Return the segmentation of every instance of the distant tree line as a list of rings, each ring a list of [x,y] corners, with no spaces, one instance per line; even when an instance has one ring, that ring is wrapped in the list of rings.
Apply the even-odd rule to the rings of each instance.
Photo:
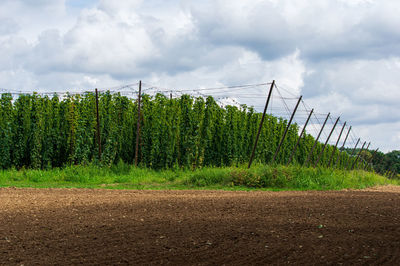
[[[372,159],[372,163],[374,166],[374,170],[379,173],[384,174],[388,171],[390,171],[398,175],[400,174],[400,151],[398,150],[393,150],[393,151],[386,153],[378,152]],[[372,153],[374,152],[370,151],[368,152]]]
[[[363,150],[360,154],[360,159],[364,162],[370,162],[373,167],[373,170],[378,173],[383,175],[387,174],[392,173],[397,177],[400,173],[400,151],[396,150],[387,153],[379,152],[381,151],[376,152],[373,150]],[[350,155],[356,156],[360,152],[360,148],[355,150],[349,148],[344,150]]]

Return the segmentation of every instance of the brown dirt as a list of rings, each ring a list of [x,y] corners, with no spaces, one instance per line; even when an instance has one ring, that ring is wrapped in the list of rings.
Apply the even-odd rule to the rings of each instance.
[[[79,189],[0,189],[0,265],[92,264],[189,264],[212,265],[287,264],[375,264],[400,265],[400,187],[384,187],[366,191],[298,192],[233,192],[211,191],[122,191]]]

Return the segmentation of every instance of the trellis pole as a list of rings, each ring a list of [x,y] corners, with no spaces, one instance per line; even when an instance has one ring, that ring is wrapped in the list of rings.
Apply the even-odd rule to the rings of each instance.
[[[307,166],[309,161],[311,158],[311,156],[315,148],[322,133],[328,119],[329,119],[330,113],[328,113],[328,114],[319,133],[315,141],[313,146],[308,155],[307,159],[304,164],[306,166]]]
[[[336,167],[339,161],[339,159],[343,149],[344,149],[346,143],[352,128],[352,127],[351,125],[347,133],[344,141],[340,149],[339,148],[339,152],[337,156],[336,161],[334,165],[334,167]]]
[[[360,141],[360,138],[359,138],[355,146],[352,151],[352,153],[351,153],[349,158],[350,158],[347,164],[347,167],[344,168],[347,168],[349,169],[351,163],[351,159],[353,155],[354,157],[354,154],[358,145]]]
[[[340,117],[338,117],[327,139],[326,140],[324,145],[319,155],[317,160],[314,165],[314,169],[318,164],[319,162],[322,157],[324,151],[328,143],[331,136],[332,135],[337,124],[340,119]]]
[[[359,158],[361,153],[364,149],[366,142],[366,140],[363,144],[363,145],[360,151],[359,151],[355,161],[354,161],[352,165],[351,170],[353,170]],[[368,146],[368,148],[370,144],[369,142]]]
[[[338,144],[340,140],[345,127],[347,122],[346,121],[343,125],[343,126],[341,130],[338,138],[333,150],[328,163],[327,167],[329,168],[331,164],[334,154],[337,148]]]
[[[278,146],[275,152],[272,162],[274,162],[275,161],[277,156],[284,141],[288,131],[290,127],[293,120],[295,114],[302,99],[302,96],[300,96],[293,112],[291,116],[287,126],[282,137]]]
[[[290,164],[298,147],[302,137],[305,132],[305,130],[314,111],[314,109],[313,108],[310,112],[310,113],[306,121],[305,125],[304,125],[300,135],[299,136],[297,142],[294,147],[291,154],[290,158],[287,164],[288,165]]]
[[[378,147],[374,152],[369,160],[368,159],[367,166],[365,167],[364,168],[365,171],[367,167],[370,166],[370,165],[372,161],[379,149]]]
[[[143,82],[139,81],[139,85],[138,100],[138,111],[137,124],[136,139],[135,156],[135,166],[137,166],[138,162],[138,153],[139,147],[140,133],[140,129],[141,123],[140,125],[141,109],[141,91],[142,83]]]
[[[261,121],[260,122],[258,131],[254,145],[251,156],[249,161],[248,168],[250,168],[253,160],[254,158],[255,153],[259,138],[263,124],[268,105],[271,97],[273,88],[275,85],[275,80],[273,80],[273,81],[271,84],[268,96],[266,102],[262,117]]]
[[[98,148],[98,156],[99,160],[101,159],[101,155],[102,151],[101,146],[100,126],[99,111],[99,105],[98,94],[98,90],[96,87],[95,91],[95,95],[96,113],[96,137]]]

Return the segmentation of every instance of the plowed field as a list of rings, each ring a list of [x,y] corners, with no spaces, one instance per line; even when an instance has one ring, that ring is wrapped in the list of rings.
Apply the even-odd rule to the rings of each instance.
[[[0,265],[95,264],[151,264],[196,265],[307,264],[375,264],[400,265],[400,188],[391,186],[361,191],[303,192],[235,192],[213,191],[126,191],[75,189],[0,189]]]

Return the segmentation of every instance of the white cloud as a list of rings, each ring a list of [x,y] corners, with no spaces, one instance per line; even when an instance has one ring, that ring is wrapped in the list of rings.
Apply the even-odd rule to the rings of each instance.
[[[306,78],[306,84],[303,90],[307,97],[316,99],[315,104],[320,105],[320,108],[325,110],[331,106],[338,106],[334,109],[349,113],[357,107],[370,110],[376,108],[380,114],[375,117],[370,114],[366,120],[377,124],[381,120],[387,121],[385,117],[381,117],[385,111],[390,111],[385,109],[391,109],[390,116],[393,119],[397,119],[395,115],[396,111],[400,111],[398,105],[398,99],[400,99],[400,91],[397,84],[400,84],[400,76],[396,74],[400,72],[400,58],[394,57],[389,59],[371,60],[363,60],[341,61],[322,63],[314,66],[320,70],[315,71]],[[333,103],[328,105],[328,101]]]
[[[14,70],[20,68],[20,63],[24,60],[24,56],[29,52],[30,48],[26,40],[20,37],[14,36],[9,36],[0,38],[0,66],[0,70]]]
[[[6,20],[10,21],[15,29],[12,34],[23,38],[30,43],[36,42],[37,38],[43,31],[55,28],[64,33],[68,28],[72,26],[76,19],[74,14],[69,14],[65,7],[64,0],[41,0],[37,1],[19,0],[5,0],[0,2],[0,20]]]
[[[322,0],[318,1],[264,0],[243,1],[239,0],[172,1],[152,0],[139,0],[123,1],[101,0],[84,5],[70,0],[7,0],[0,3],[0,87],[19,89],[57,89],[105,87],[126,83],[134,83],[141,79],[152,84],[173,88],[194,88],[266,82],[276,79],[279,86],[291,89],[294,95],[304,94],[306,102],[320,112],[326,113],[330,111],[354,124],[362,136],[382,144],[388,149],[397,145],[398,131],[397,104],[400,94],[398,89],[400,64],[400,17],[398,13],[400,2],[393,0]],[[265,98],[241,100],[261,107]],[[247,92],[250,94],[265,93],[266,88]],[[235,93],[226,91],[226,95]]]
[[[4,70],[0,71],[0,88],[10,90],[19,90],[29,88],[34,88],[38,85],[37,78],[32,73],[24,70],[20,68],[21,69]]]
[[[398,104],[400,97],[400,91],[398,87],[400,83],[400,76],[396,73],[400,73],[400,60],[397,56],[392,58],[376,60],[363,60],[341,61],[322,63],[315,66],[318,69],[305,79],[305,85],[303,91],[306,94],[309,104],[322,112],[328,112],[333,110],[335,116],[340,116],[354,126],[362,137],[372,140],[373,144],[376,145],[386,151],[393,149],[398,148],[395,138],[400,130],[398,113],[400,113],[400,108]]]
[[[221,44],[230,43],[248,47],[259,53],[262,57],[267,59],[292,53],[296,48],[300,49],[304,58],[314,61],[329,58],[368,57],[379,57],[388,54],[388,47],[399,52],[397,45],[400,36],[398,27],[399,17],[396,12],[400,7],[400,1],[341,1],[337,0],[301,1],[282,0],[278,1],[233,1],[221,0],[219,1],[203,1],[201,5],[192,2],[191,11],[195,22],[200,31],[202,37],[206,40]],[[381,34],[385,34],[383,42]]]

